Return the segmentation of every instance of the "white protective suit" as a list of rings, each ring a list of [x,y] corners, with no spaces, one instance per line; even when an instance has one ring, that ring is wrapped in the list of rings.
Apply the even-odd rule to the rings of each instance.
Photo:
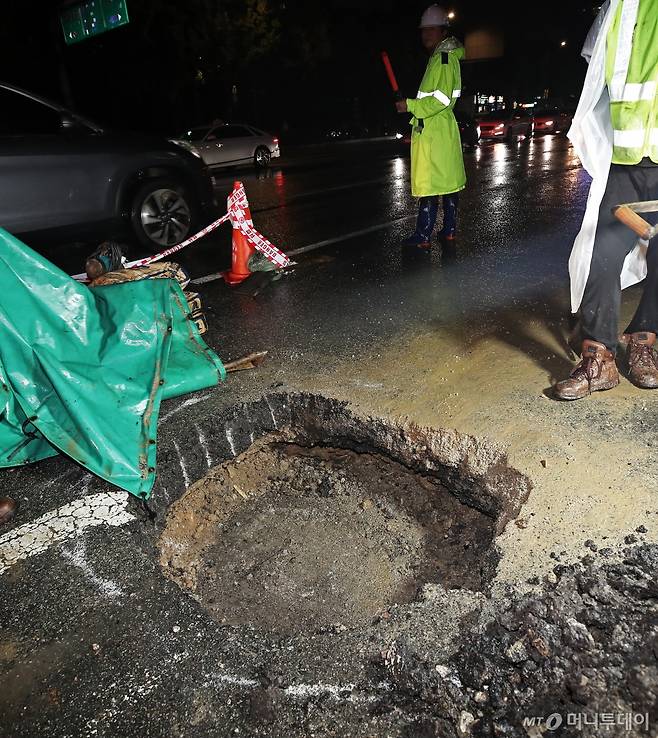
[[[574,313],[579,309],[589,274],[591,260],[600,207],[606,188],[613,150],[613,132],[610,113],[610,100],[605,78],[606,60],[606,38],[620,0],[606,0],[586,39],[582,52],[589,65],[580,98],[568,136],[585,169],[592,178],[586,209],[580,231],[575,239],[569,261],[569,270],[571,285],[571,306]],[[621,289],[626,288],[644,279],[647,271],[646,258],[647,242],[639,240],[635,248],[626,257],[621,274]]]

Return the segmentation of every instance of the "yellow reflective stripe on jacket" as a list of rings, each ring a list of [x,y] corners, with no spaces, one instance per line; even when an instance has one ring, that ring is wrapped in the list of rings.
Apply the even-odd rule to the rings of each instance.
[[[434,97],[440,101],[444,105],[448,106],[451,100],[445,93],[440,90],[435,90],[430,92],[426,92],[418,91],[417,95],[417,99],[422,99],[428,97]]]
[[[658,163],[658,145],[655,132],[658,127],[658,61],[653,50],[658,42],[658,15],[655,10],[654,0],[621,0],[607,36],[606,65],[606,79],[610,96],[610,113],[614,133],[612,162],[619,164],[636,164],[646,156]]]
[[[419,90],[417,94],[417,99],[422,99],[428,97],[434,97],[446,106],[450,104],[450,98],[447,94],[440,90],[436,90],[429,92],[424,92]],[[454,89],[452,92],[452,98],[455,99],[461,97],[461,89]]]
[[[655,80],[643,83],[628,83],[624,84],[619,97],[612,97],[612,90],[610,91],[611,95],[611,102],[635,102],[643,100],[652,100],[656,94],[657,84]]]
[[[628,148],[641,148],[644,144],[646,133],[645,129],[642,128],[634,130],[613,130],[613,144],[615,147]]]
[[[622,99],[624,86],[626,84],[633,43],[633,35],[639,9],[639,0],[623,0],[620,4],[610,32],[614,40],[614,50],[611,46],[609,38],[608,42],[610,54],[608,61],[612,60],[612,71],[608,65],[608,82],[611,100],[617,100]]]

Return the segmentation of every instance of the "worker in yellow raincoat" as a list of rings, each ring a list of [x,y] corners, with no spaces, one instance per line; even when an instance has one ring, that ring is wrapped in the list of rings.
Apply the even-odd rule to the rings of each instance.
[[[450,240],[455,238],[457,221],[458,192],[465,188],[466,180],[459,129],[452,109],[461,93],[460,61],[464,54],[464,48],[457,39],[449,35],[447,13],[437,5],[431,5],[422,15],[420,26],[423,46],[431,55],[416,98],[396,102],[397,111],[412,113],[411,168],[412,196],[420,198],[418,215],[415,232],[402,243],[427,249],[431,248],[431,239],[438,212],[438,196],[443,196],[443,225],[438,237]]]

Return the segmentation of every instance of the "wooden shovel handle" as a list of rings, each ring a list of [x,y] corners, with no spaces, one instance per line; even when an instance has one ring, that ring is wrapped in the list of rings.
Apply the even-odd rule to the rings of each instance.
[[[268,352],[266,351],[253,353],[241,358],[230,362],[224,363],[224,367],[227,372],[232,372],[253,369],[262,364]]]
[[[617,219],[636,233],[641,239],[649,240],[652,235],[652,226],[643,218],[639,215],[627,205],[621,205],[613,208],[613,213]]]

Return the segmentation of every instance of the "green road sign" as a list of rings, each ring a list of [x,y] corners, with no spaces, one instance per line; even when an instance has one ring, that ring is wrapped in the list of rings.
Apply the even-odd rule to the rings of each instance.
[[[73,44],[120,26],[127,24],[129,20],[126,4],[126,0],[89,0],[85,2],[70,6],[60,12],[61,23],[66,43]]]

